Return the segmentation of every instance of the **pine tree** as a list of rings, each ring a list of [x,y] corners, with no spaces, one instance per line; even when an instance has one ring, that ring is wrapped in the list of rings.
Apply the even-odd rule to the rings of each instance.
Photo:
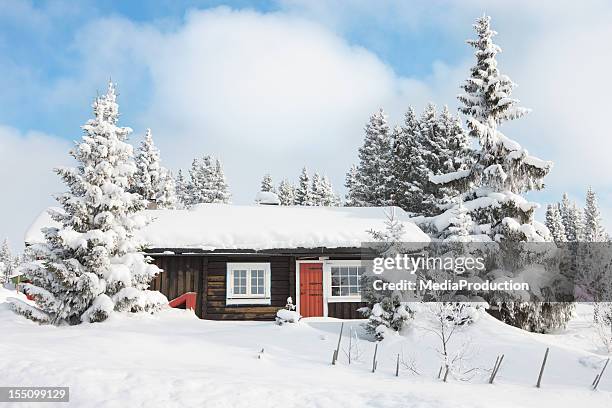
[[[278,194],[281,205],[290,206],[295,204],[295,189],[291,183],[287,179],[283,179],[280,184],[278,190]]]
[[[94,117],[82,127],[84,135],[71,152],[77,163],[76,167],[55,169],[69,190],[56,197],[63,210],[50,210],[50,216],[62,226],[43,229],[46,243],[31,247],[32,256],[39,260],[26,265],[24,272],[33,283],[25,285],[25,290],[36,299],[37,308],[17,300],[10,304],[15,311],[36,321],[57,324],[77,324],[82,321],[97,322],[105,320],[113,311],[155,311],[168,302],[160,293],[146,290],[150,281],[160,270],[138,251],[140,244],[134,237],[134,231],[145,224],[137,212],[145,206],[139,195],[128,192],[130,179],[136,171],[132,147],[125,141],[132,129],[117,126],[119,116],[114,84],[109,83],[107,94],[97,97],[93,105]]]
[[[360,204],[364,206],[385,206],[391,204],[392,200],[393,185],[392,162],[392,149],[393,143],[391,130],[387,122],[387,117],[382,109],[372,115],[365,127],[365,134],[363,146],[359,150],[359,157],[360,161],[357,170],[357,179],[362,188],[355,200]]]
[[[321,205],[326,206],[340,206],[340,199],[335,193],[333,187],[329,178],[325,175],[322,179],[322,198]]]
[[[478,212],[470,214],[477,225],[490,225],[486,232],[493,240],[530,241],[542,241],[547,239],[541,228],[534,227],[534,211],[539,204],[528,202],[520,195],[534,189],[538,190],[544,187],[543,179],[552,167],[552,162],[544,161],[530,155],[516,142],[505,136],[497,129],[506,121],[516,119],[528,113],[527,109],[518,106],[518,100],[511,97],[512,91],[515,85],[508,76],[501,74],[497,65],[496,54],[502,50],[492,42],[492,37],[497,33],[490,28],[490,17],[484,16],[477,19],[475,26],[478,39],[468,41],[476,50],[476,64],[471,70],[471,75],[463,87],[465,93],[458,97],[462,105],[459,110],[466,115],[470,135],[479,141],[480,149],[476,154],[475,161],[468,172],[456,177],[455,182],[459,179],[473,186],[463,195],[465,202],[487,198],[488,206],[478,206]]]
[[[363,193],[357,177],[357,167],[353,164],[346,175],[345,181],[345,185],[347,192],[345,196],[345,206],[352,207],[360,205],[358,199]]]
[[[458,97],[461,104],[459,111],[465,115],[470,136],[478,140],[480,148],[475,155],[474,162],[468,171],[440,176],[437,180],[448,178],[455,185],[459,184],[469,186],[462,196],[481,239],[486,234],[491,240],[499,242],[506,248],[518,248],[520,256],[505,273],[512,275],[520,272],[522,263],[533,261],[538,255],[520,243],[531,242],[543,242],[551,239],[547,230],[534,221],[534,211],[539,205],[528,201],[521,195],[533,190],[541,190],[544,186],[543,180],[552,168],[552,162],[544,161],[528,154],[527,150],[503,134],[499,129],[505,122],[520,118],[530,111],[517,105],[519,101],[511,96],[515,85],[509,77],[500,72],[496,58],[501,49],[491,40],[496,33],[490,27],[490,17],[484,16],[477,19],[475,26],[477,38],[467,42],[476,49],[476,63],[471,69],[471,74],[463,86],[464,93]],[[531,302],[521,304],[520,299],[508,293],[506,298],[490,297],[489,302],[498,304],[501,318],[507,323],[535,331],[546,331],[564,324],[570,316],[571,305],[551,303],[533,291]],[[444,235],[451,223],[443,222],[455,209],[451,207],[437,219],[439,223],[433,226],[439,235]],[[550,313],[550,318],[543,318],[543,313]]]
[[[16,261],[13,256],[10,249],[9,243],[7,237],[5,239],[0,247],[0,284],[7,282],[11,274],[13,269],[16,265]]]
[[[177,195],[176,183],[171,173],[165,168],[161,167],[160,172],[159,190],[157,196],[156,202],[158,208],[165,209],[176,209],[179,202]]]
[[[547,206],[546,217],[546,225],[550,232],[555,243],[560,243],[567,242],[567,238],[560,210],[558,205],[554,204],[550,204]]]
[[[151,129],[147,129],[145,136],[138,150],[135,161],[137,169],[134,178],[132,192],[137,193],[144,199],[148,201],[155,201],[158,194],[158,185],[161,178],[160,153],[153,141]]]
[[[305,206],[309,206],[313,205],[313,194],[311,188],[310,178],[306,167],[304,167],[300,175],[298,185],[295,191],[295,205]]]
[[[325,193],[322,178],[317,171],[313,174],[311,187],[312,195],[312,206],[320,206],[324,205],[323,202]]]
[[[583,223],[584,229],[583,237],[585,242],[606,242],[607,234],[602,224],[601,217],[596,195],[589,185],[586,196],[586,202],[584,212],[584,219]]]
[[[155,203],[157,208],[175,208],[176,202],[176,194],[174,181],[169,175],[168,170],[161,166],[161,162],[159,149],[155,146],[151,130],[147,129],[145,137],[138,150],[135,161],[137,170],[133,178],[131,192],[139,194],[143,198],[149,203]]]
[[[572,204],[570,201],[567,193],[563,193],[562,200],[559,205],[559,209],[566,236],[567,242],[576,242],[576,235],[575,231],[574,226],[571,221]]]
[[[175,188],[176,192],[177,200],[183,207],[189,205],[189,197],[190,195],[188,190],[189,188],[188,183],[185,178],[183,174],[181,169],[179,169],[177,175],[175,179]]]
[[[450,220],[450,225],[448,229],[449,235],[446,240],[454,240],[459,241],[464,240],[473,233],[473,222],[471,217],[467,209],[463,204],[464,203],[460,201],[457,206],[454,207],[453,212],[453,216]]]
[[[229,191],[229,187],[226,180],[222,165],[219,159],[215,159],[213,177],[213,186],[212,190],[213,192],[212,203],[222,203],[227,204],[231,202],[231,194]]]
[[[193,205],[203,203],[230,203],[231,197],[220,160],[208,155],[204,155],[199,159],[194,159],[190,172],[190,181],[186,190],[187,200],[187,205]]]
[[[578,207],[576,203],[572,203],[569,212],[569,220],[570,230],[572,235],[568,234],[568,242],[584,242],[584,220],[583,211]]]
[[[261,183],[261,186],[260,191],[265,192],[276,192],[275,189],[272,178],[270,174],[266,174],[263,179]]]

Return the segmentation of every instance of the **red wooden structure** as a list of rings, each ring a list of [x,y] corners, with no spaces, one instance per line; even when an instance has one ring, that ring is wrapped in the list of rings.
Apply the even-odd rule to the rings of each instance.
[[[305,317],[323,316],[323,263],[300,263],[300,314]]]
[[[175,308],[188,309],[195,310],[196,306],[197,292],[187,292],[174,299],[169,302],[169,306]]]

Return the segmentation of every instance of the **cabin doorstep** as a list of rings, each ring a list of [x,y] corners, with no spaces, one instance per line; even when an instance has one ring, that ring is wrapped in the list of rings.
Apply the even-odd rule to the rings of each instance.
[[[171,300],[190,294],[195,295],[195,312],[199,318],[217,320],[274,320],[277,310],[285,306],[288,296],[293,299],[299,313],[305,317],[330,317],[346,319],[362,318],[356,310],[364,305],[360,295],[360,278],[364,271],[361,261],[361,243],[372,240],[368,231],[385,229],[386,214],[384,208],[364,207],[310,207],[263,205],[247,206],[220,204],[201,204],[187,210],[146,210],[142,212],[152,221],[136,234],[148,245],[146,251],[163,271],[151,282],[150,289],[160,291]],[[415,242],[429,242],[429,237],[410,221],[407,213],[395,207],[395,217],[405,224],[406,239]],[[40,242],[44,239],[40,229],[54,224],[45,210],[26,233],[26,245]]]

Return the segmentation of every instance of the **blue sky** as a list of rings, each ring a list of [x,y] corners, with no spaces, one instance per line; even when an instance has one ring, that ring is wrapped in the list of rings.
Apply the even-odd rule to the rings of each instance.
[[[612,145],[607,119],[612,89],[612,53],[610,49],[612,6],[603,0],[576,4],[571,2],[433,1],[263,1],[165,1],[79,1],[2,1],[0,5],[0,180],[7,197],[0,204],[0,233],[18,243],[26,227],[39,210],[54,202],[48,197],[62,188],[49,168],[68,162],[66,152],[89,116],[92,99],[111,77],[119,86],[122,124],[134,128],[134,143],[151,126],[166,165],[173,170],[187,167],[195,155],[210,153],[222,157],[236,203],[251,202],[262,174],[270,172],[278,182],[283,176],[295,180],[303,164],[328,175],[340,190],[345,172],[354,161],[364,122],[372,111],[384,106],[394,125],[410,104],[420,111],[427,101],[456,106],[455,97],[472,61],[472,52],[463,40],[472,36],[471,23],[484,12],[491,14],[501,47],[500,68],[519,84],[515,95],[534,113],[503,130],[536,155],[556,162],[546,190],[529,196],[542,203],[558,199],[563,190],[581,201],[587,184],[592,184],[599,194],[607,225],[612,227],[612,169],[608,158]]]

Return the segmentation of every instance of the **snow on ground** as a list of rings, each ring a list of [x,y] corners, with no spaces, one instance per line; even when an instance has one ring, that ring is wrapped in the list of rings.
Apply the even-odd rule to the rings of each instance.
[[[590,407],[612,407],[612,372],[607,373],[596,393],[588,389],[603,358],[593,352],[596,347],[591,342],[584,309],[564,334],[536,335],[506,326],[486,315],[468,329],[474,349],[473,366],[491,367],[498,352],[506,355],[495,385],[486,384],[483,374],[469,383],[454,380],[446,384],[435,379],[439,365],[432,348],[432,335],[416,328],[384,340],[378,349],[379,361],[376,373],[371,373],[371,360],[375,344],[365,340],[358,341],[363,353],[360,360],[348,366],[346,355],[342,351],[338,365],[332,366],[330,362],[338,337],[340,321],[322,318],[303,319],[297,324],[276,325],[272,322],[219,322],[200,320],[187,310],[167,310],[155,316],[141,315],[118,315],[103,323],[61,328],[37,325],[13,314],[2,302],[14,293],[0,288],[0,369],[2,386],[71,386],[71,406],[80,407],[296,407],[498,407]],[[422,375],[416,377],[403,368],[399,378],[394,376],[396,354],[402,350],[407,359],[413,357]],[[534,388],[540,363],[546,347],[551,348],[541,390]],[[357,329],[362,337],[359,320],[345,323],[343,346],[347,346],[349,327]]]
[[[360,247],[363,242],[372,242],[372,237],[367,230],[385,230],[386,209],[378,207],[317,207],[254,205],[200,204],[188,210],[147,210],[142,212],[153,220],[149,225],[137,232],[137,236],[153,248],[238,249],[318,248]],[[404,224],[404,241],[421,243],[430,241],[429,237],[416,226],[402,209],[394,207],[396,218]],[[57,226],[45,210],[34,222],[26,234],[25,241],[29,243],[44,242],[41,227]]]

